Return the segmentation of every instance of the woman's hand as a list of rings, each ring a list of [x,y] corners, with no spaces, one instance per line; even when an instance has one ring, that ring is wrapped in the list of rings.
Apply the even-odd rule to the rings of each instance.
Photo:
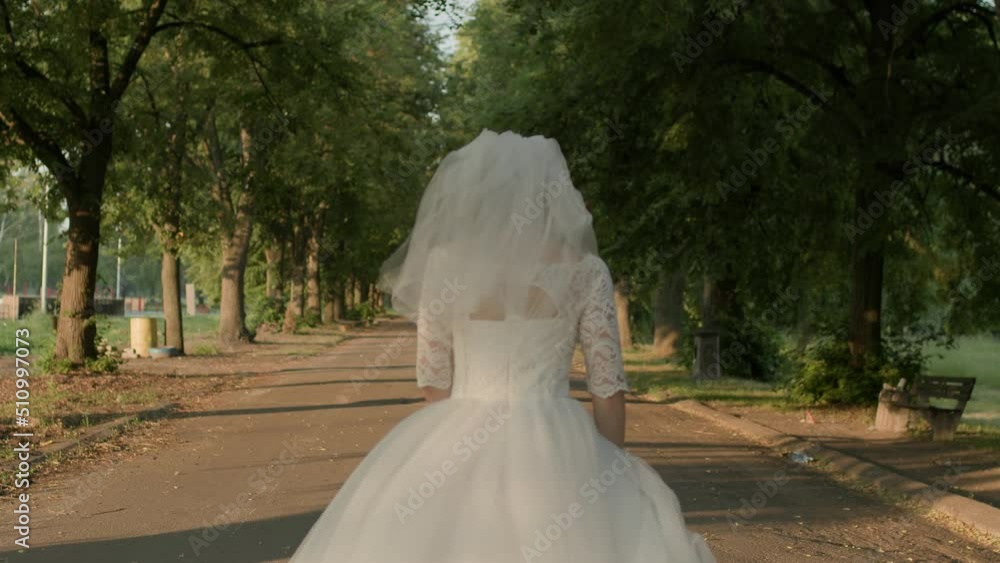
[[[606,398],[592,395],[592,400],[595,423],[600,433],[610,441],[619,447],[624,447],[625,437],[625,391],[620,391]]]

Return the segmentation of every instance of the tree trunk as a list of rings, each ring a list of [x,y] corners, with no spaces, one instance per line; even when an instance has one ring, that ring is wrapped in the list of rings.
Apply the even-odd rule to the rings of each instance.
[[[800,354],[804,353],[814,334],[814,326],[810,317],[809,304],[809,295],[805,288],[800,288],[798,292],[799,297],[796,309],[796,331],[797,335],[796,350]]]
[[[340,320],[343,316],[344,305],[343,300],[343,289],[340,281],[330,280],[327,285],[323,311],[323,323],[332,323]]]
[[[884,252],[881,244],[873,246],[871,241],[860,235],[853,243],[851,315],[849,329],[849,346],[851,357],[851,366],[857,368],[863,366],[865,356],[880,357],[882,352],[881,339],[881,322],[884,261]],[[859,200],[866,199],[865,195],[859,194]],[[867,200],[866,205],[860,209],[867,209]]]
[[[654,338],[653,351],[659,357],[667,358],[671,357],[676,353],[679,339],[683,331],[685,314],[684,309],[684,291],[685,281],[683,273],[673,273],[661,272],[659,283],[654,300]]]
[[[66,256],[60,298],[60,310],[54,354],[56,358],[66,359],[75,364],[81,364],[87,359],[96,357],[96,326],[93,319],[100,234],[100,195],[88,195],[85,202],[77,198],[67,198],[69,221],[66,248]],[[99,193],[103,188],[96,188]]]
[[[359,293],[359,302],[363,303],[366,302],[370,302],[371,298],[370,291],[370,284],[366,277],[362,277],[357,282]]]
[[[360,279],[353,275],[351,279],[353,297],[352,300],[352,306],[356,308],[361,304],[363,300],[361,294],[361,283]]]
[[[309,236],[307,241],[305,279],[306,277],[306,298],[305,313],[309,316],[315,319],[319,319],[321,310],[320,285],[320,277],[319,256],[320,248],[318,235],[315,227],[310,229]]]
[[[178,255],[168,250],[163,250],[161,264],[161,279],[163,306],[166,328],[166,346],[176,348],[182,355],[184,352],[183,326],[181,306],[180,261]]]
[[[294,332],[303,313],[303,295],[302,266],[295,264],[292,268],[291,277],[289,285],[290,290],[288,299],[285,310],[285,314],[282,331],[290,333]]]
[[[630,284],[625,280],[621,280],[615,284],[614,292],[621,347],[623,350],[631,348],[633,345],[629,316],[629,298],[631,291]]]
[[[858,368],[863,367],[865,356],[881,357],[881,322],[884,261],[884,225],[889,219],[890,209],[885,209],[885,214],[880,223],[870,225],[852,239],[852,290],[848,338],[851,367]],[[855,192],[855,205],[858,210],[868,210],[873,203],[881,204],[875,197],[876,188],[869,183],[883,174],[878,169],[893,169],[886,156],[905,151],[904,147],[894,150],[895,137],[893,133],[899,129],[894,122],[890,95],[873,97],[873,106],[870,112],[870,128],[873,134],[869,140],[870,150],[879,152],[883,158],[875,158],[875,166],[861,181]],[[891,68],[892,37],[877,26],[870,31],[868,55],[869,72],[875,77],[884,76]],[[887,0],[879,0],[868,5],[869,19],[872,25],[891,20],[893,4]],[[900,171],[896,179],[902,179]]]
[[[266,294],[269,299],[280,299],[284,292],[282,270],[282,263],[284,251],[284,246],[280,243],[276,243],[266,247],[264,250],[266,262]]]
[[[701,319],[701,328],[704,330],[718,330],[715,297],[716,293],[715,286],[715,282],[706,274],[703,279],[700,313]]]
[[[219,343],[227,348],[241,342],[248,342],[250,335],[245,323],[245,273],[253,225],[248,213],[242,212],[237,215],[237,224],[232,235],[223,237],[220,310],[219,331]]]
[[[288,299],[286,303],[284,320],[282,330],[289,333],[294,332],[303,313],[303,286],[305,274],[303,244],[303,234],[302,229],[296,219],[292,232],[290,244],[290,251],[291,265],[288,282]]]
[[[250,341],[250,334],[245,323],[245,274],[253,228],[253,192],[254,172],[250,165],[252,138],[248,128],[240,128],[240,139],[243,151],[243,163],[246,175],[242,180],[239,192],[235,196],[230,190],[230,178],[224,170],[224,158],[216,127],[214,114],[210,114],[206,122],[207,145],[216,179],[213,185],[213,196],[218,207],[218,222],[225,227],[222,237],[222,263],[219,332],[218,337],[220,345],[225,348],[230,348],[236,344]]]
[[[159,219],[163,222],[155,227],[162,247],[161,270],[161,285],[166,331],[166,346],[176,348],[180,354],[184,354],[183,323],[182,318],[179,247],[182,239],[181,230],[181,210],[184,175],[183,168],[187,138],[186,115],[182,114],[177,120],[178,124],[170,129],[167,135],[166,169],[167,181],[163,195],[166,204]]]

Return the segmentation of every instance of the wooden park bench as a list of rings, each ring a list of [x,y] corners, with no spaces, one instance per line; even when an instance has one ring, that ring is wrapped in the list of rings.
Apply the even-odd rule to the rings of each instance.
[[[880,394],[875,426],[877,430],[885,430],[902,432],[911,428],[915,422],[921,419],[925,420],[933,427],[933,440],[952,440],[966,406],[972,395],[976,379],[968,377],[920,376],[906,389],[906,380],[902,378],[896,388],[885,384]],[[954,406],[949,408],[941,407],[931,404],[931,399],[942,399],[954,401]]]

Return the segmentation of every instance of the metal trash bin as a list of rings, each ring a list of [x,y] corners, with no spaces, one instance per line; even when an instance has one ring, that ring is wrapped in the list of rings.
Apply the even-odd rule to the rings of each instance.
[[[720,349],[720,335],[718,331],[712,330],[700,330],[695,332],[695,358],[691,376],[696,380],[715,380],[721,378]]]

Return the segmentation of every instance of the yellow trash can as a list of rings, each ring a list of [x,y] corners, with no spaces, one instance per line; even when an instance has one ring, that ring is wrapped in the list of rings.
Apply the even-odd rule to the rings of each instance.
[[[157,322],[156,318],[148,317],[136,317],[130,319],[130,345],[136,357],[150,357],[149,348],[157,346]]]

